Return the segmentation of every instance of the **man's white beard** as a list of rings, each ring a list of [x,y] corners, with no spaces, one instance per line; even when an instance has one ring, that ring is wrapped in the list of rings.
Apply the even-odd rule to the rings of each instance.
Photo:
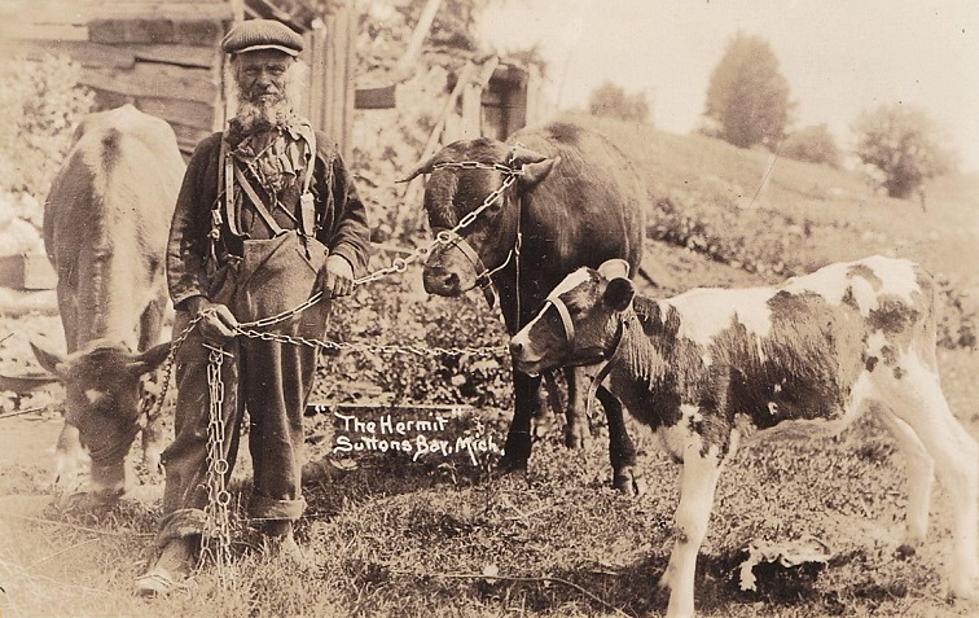
[[[277,128],[287,126],[289,120],[294,117],[292,105],[288,97],[284,96],[275,101],[259,100],[255,102],[246,100],[240,94],[236,116],[236,123],[245,134],[258,130]]]

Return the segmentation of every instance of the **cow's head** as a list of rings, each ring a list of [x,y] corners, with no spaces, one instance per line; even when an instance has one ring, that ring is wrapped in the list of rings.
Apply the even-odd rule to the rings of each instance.
[[[589,365],[610,357],[616,348],[622,314],[631,306],[636,291],[628,278],[629,266],[625,260],[613,259],[602,264],[598,270],[585,267],[570,274],[551,292],[537,316],[520,330],[511,340],[510,346],[515,369],[533,375],[555,367]]]
[[[504,173],[495,170],[442,167],[438,164],[472,161],[488,164],[503,164],[522,171],[516,183],[485,210],[451,242],[438,246],[428,258],[423,277],[425,289],[430,293],[445,296],[457,296],[476,286],[478,278],[484,271],[498,267],[506,261],[515,244],[520,211],[519,204],[522,194],[546,178],[559,161],[558,157],[551,158],[520,146],[512,146],[487,138],[452,143],[412,171],[407,180],[422,174],[430,174],[425,187],[424,203],[431,229],[436,233],[455,227],[462,218],[482,205],[485,199],[504,184]]]
[[[59,439],[57,468],[59,475],[71,475],[84,457],[79,456],[79,447],[91,457],[91,482],[93,491],[115,493],[125,490],[128,480],[124,461],[139,427],[140,377],[154,369],[167,357],[170,343],[164,343],[139,354],[133,354],[124,346],[103,341],[93,341],[82,349],[65,357],[31,342],[32,349],[42,367],[64,384],[66,392],[65,413],[66,430],[61,437],[76,435],[69,428],[77,429],[77,440]]]

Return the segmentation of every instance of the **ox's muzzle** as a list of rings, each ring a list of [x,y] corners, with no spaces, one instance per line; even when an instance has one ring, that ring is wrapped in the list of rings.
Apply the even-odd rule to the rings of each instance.
[[[423,282],[426,292],[442,296],[453,297],[459,296],[476,287],[485,288],[490,285],[489,272],[479,254],[464,237],[450,230],[443,229],[437,232],[436,237],[443,242],[431,255],[426,263],[423,275]]]

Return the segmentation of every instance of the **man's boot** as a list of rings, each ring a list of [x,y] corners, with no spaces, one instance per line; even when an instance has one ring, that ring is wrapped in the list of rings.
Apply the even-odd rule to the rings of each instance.
[[[153,566],[137,578],[135,584],[135,595],[145,597],[164,596],[175,590],[184,586],[192,571],[196,552],[196,548],[199,543],[196,537],[186,536],[170,540],[163,548]]]

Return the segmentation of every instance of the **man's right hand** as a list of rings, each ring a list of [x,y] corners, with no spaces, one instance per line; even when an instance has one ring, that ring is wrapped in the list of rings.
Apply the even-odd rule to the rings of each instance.
[[[214,303],[202,296],[196,296],[185,301],[185,305],[191,316],[202,316],[199,326],[202,337],[212,343],[220,345],[235,337],[238,322],[227,306],[220,303]]]

